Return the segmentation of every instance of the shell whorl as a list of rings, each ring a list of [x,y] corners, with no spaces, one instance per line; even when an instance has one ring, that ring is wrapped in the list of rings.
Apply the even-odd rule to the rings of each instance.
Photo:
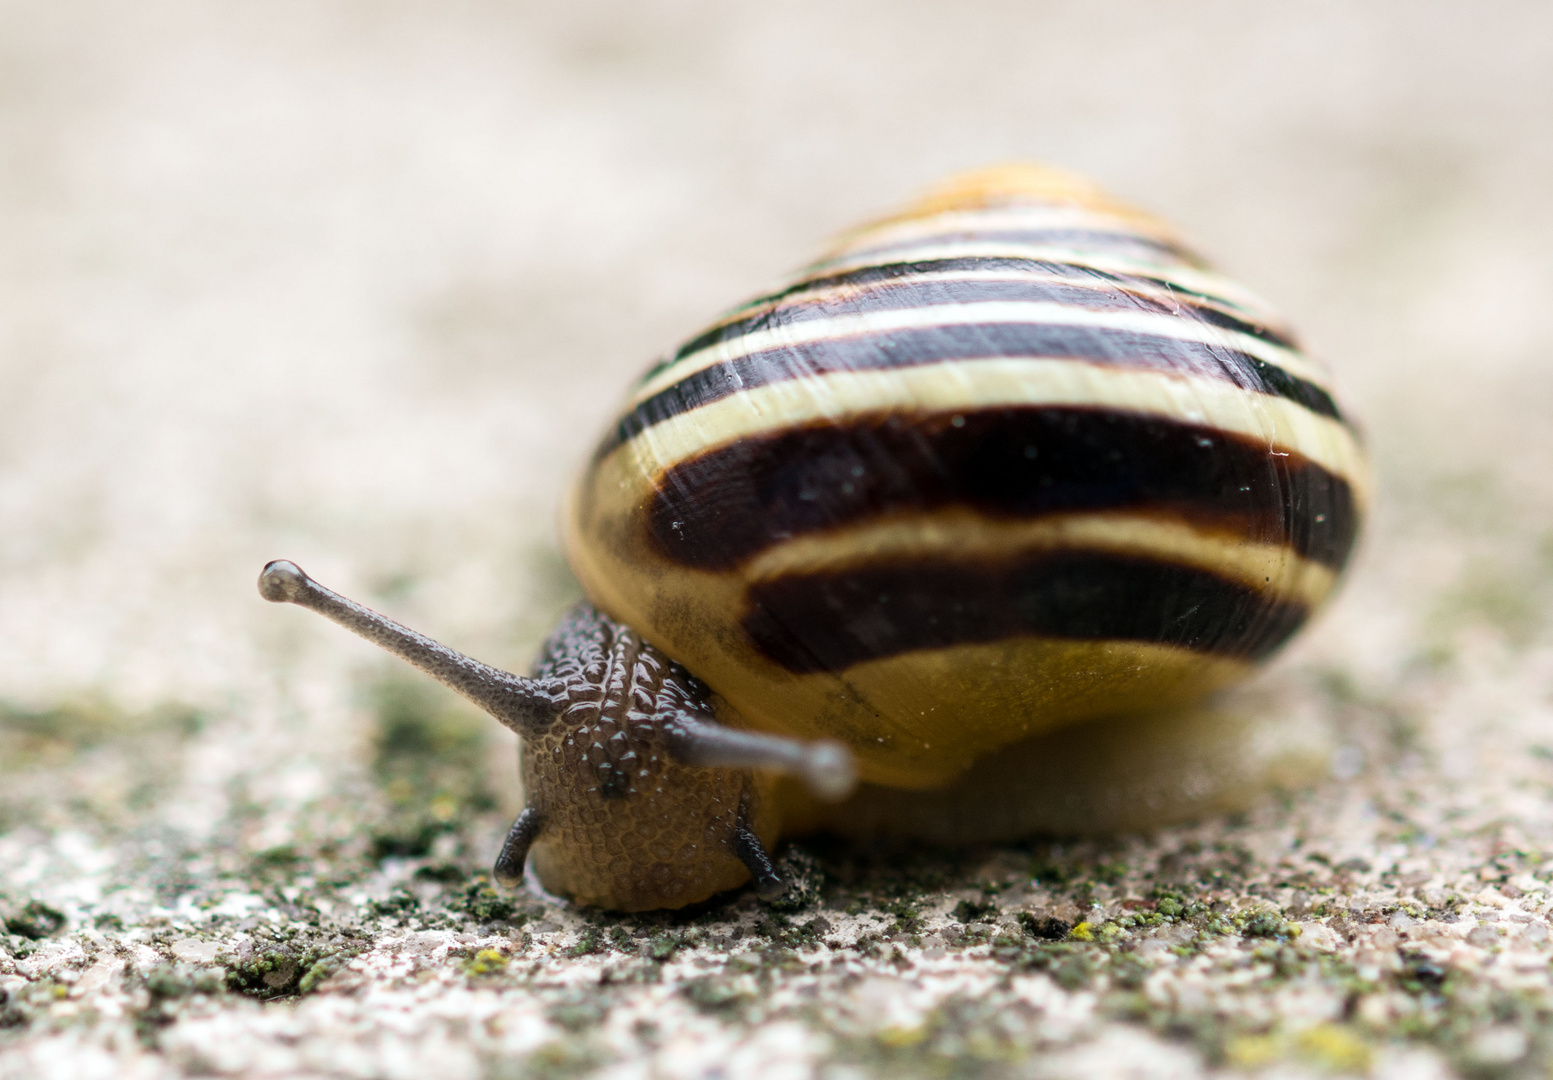
[[[1232,681],[1287,640],[1327,596],[1350,553],[1368,495],[1361,443],[1335,400],[1330,379],[1262,300],[1212,271],[1168,227],[1068,175],[1025,166],[962,176],[901,213],[857,230],[787,285],[736,309],[654,365],[635,387],[582,479],[569,512],[570,554],[590,598],[693,670],[754,725],[797,735],[837,734],[860,749],[866,777],[910,785],[936,784],[982,752],[1067,721],[1190,699]]]

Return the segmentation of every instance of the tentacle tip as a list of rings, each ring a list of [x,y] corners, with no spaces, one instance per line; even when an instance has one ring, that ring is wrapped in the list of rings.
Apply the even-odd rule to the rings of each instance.
[[[524,872],[520,869],[516,874],[506,873],[499,870],[492,874],[496,884],[502,888],[509,890],[516,890],[521,886],[524,880]]]
[[[309,580],[306,574],[294,563],[288,560],[274,560],[267,564],[262,570],[258,580],[258,588],[262,597],[271,602],[295,602],[301,595]]]
[[[858,781],[856,765],[852,754],[846,746],[838,742],[822,741],[809,746],[803,771],[804,779],[816,797],[826,801],[838,801],[848,796],[855,788]]]

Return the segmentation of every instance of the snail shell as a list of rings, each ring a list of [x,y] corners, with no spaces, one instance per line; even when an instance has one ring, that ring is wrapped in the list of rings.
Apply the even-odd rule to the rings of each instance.
[[[1210,269],[1168,226],[1065,173],[1019,165],[959,176],[901,213],[854,231],[791,282],[734,310],[657,363],[636,383],[580,478],[565,513],[567,553],[591,601],[683,665],[719,695],[719,717],[778,735],[837,738],[854,748],[864,781],[901,788],[940,787],[995,750],[1083,719],[1171,710],[1236,682],[1286,642],[1328,598],[1352,549],[1370,488],[1360,438],[1334,399],[1330,377],[1261,299]]]

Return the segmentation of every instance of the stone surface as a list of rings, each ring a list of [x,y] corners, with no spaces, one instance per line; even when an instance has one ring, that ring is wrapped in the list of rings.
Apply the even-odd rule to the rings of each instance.
[[[1553,15],[1541,4],[1072,5],[864,0],[850,5],[395,3],[31,3],[0,6],[0,859],[0,1077],[1005,1076],[1542,1076],[1552,1060],[1553,716],[1553,304]],[[516,806],[509,737],[313,617],[260,602],[252,580],[277,555],[486,660],[521,667],[572,592],[550,524],[564,485],[628,379],[661,348],[813,254],[818,241],[953,169],[1026,156],[1077,168],[1182,225],[1218,262],[1277,300],[1341,374],[1376,454],[1381,499],[1343,600],[1266,675],[1268,693],[1332,728],[1342,745],[1330,781],[1230,820],[1109,841],[886,855],[813,842],[786,855],[818,894],[803,910],[774,910],[743,894],[681,916],[601,917],[536,894],[496,896],[481,877]]]

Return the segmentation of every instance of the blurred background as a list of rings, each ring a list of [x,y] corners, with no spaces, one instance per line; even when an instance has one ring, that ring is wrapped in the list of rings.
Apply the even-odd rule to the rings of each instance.
[[[1541,3],[1055,3],[796,0],[782,5],[655,0],[572,4],[318,0],[0,3],[0,845],[11,889],[43,889],[59,904],[96,902],[127,865],[109,844],[134,832],[153,861],[178,852],[311,850],[361,831],[345,805],[375,807],[380,851],[424,851],[437,822],[499,809],[511,786],[430,776],[415,761],[476,762],[509,776],[507,739],[407,685],[387,661],[312,615],[261,603],[253,579],[266,559],[290,556],[324,581],[488,661],[521,669],[574,590],[556,543],[557,502],[626,385],[655,355],[813,256],[829,235],[890,207],[953,170],[1029,158],[1090,174],[1119,195],[1173,220],[1226,270],[1274,300],[1334,369],[1375,450],[1381,497],[1340,605],[1280,663],[1286,684],[1327,712],[1377,700],[1433,747],[1468,805],[1483,781],[1548,767],[1525,753],[1549,718],[1553,663],[1546,618],[1553,547],[1553,8]],[[382,826],[393,806],[415,802],[432,818]],[[1528,794],[1520,827],[1543,828],[1547,812]]]

